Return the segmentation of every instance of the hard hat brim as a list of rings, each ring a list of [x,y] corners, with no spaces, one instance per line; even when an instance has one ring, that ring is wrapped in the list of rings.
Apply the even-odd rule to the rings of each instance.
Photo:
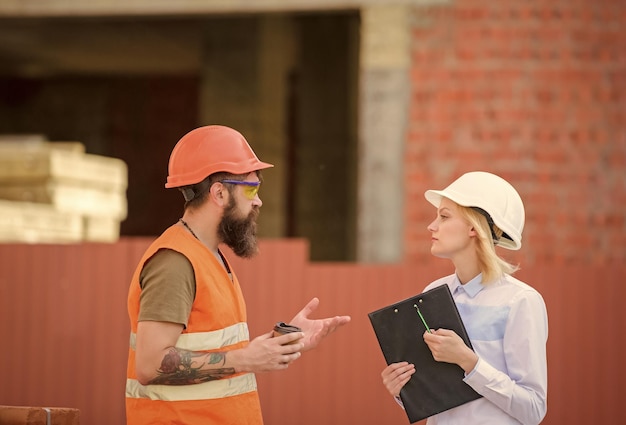
[[[203,169],[195,170],[188,175],[168,176],[165,186],[167,188],[174,188],[198,183],[210,175],[217,172],[223,172],[238,175],[248,174],[252,172],[274,167],[274,165],[257,160],[247,166],[242,166],[242,164],[229,163],[213,164]]]

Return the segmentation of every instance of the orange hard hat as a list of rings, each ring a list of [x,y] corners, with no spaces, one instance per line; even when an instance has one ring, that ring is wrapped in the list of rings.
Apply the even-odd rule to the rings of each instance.
[[[233,174],[245,174],[274,166],[259,160],[241,133],[229,127],[218,125],[211,125],[197,128],[184,135],[178,142],[170,155],[166,188],[173,188],[187,186],[199,183],[211,174],[218,172],[227,172]]]

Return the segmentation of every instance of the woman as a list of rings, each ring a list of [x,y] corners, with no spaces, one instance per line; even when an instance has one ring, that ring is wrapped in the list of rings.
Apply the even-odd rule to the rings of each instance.
[[[459,365],[465,372],[464,382],[484,397],[430,417],[427,425],[456,424],[538,424],[545,417],[547,406],[547,380],[546,347],[548,329],[546,307],[541,295],[533,288],[511,276],[518,269],[498,256],[495,247],[517,250],[521,247],[521,237],[525,219],[523,203],[517,191],[505,180],[493,174],[484,172],[471,172],[463,175],[443,190],[428,190],[425,194],[426,199],[437,208],[437,217],[427,228],[431,233],[431,252],[434,256],[450,259],[455,268],[455,273],[432,282],[425,290],[444,284],[449,286],[470,338],[474,351],[465,345],[459,336],[451,330],[439,329],[424,333],[423,337],[435,360]],[[419,373],[419,365],[402,362],[389,365],[382,372],[383,383],[400,404],[399,393],[414,373]]]

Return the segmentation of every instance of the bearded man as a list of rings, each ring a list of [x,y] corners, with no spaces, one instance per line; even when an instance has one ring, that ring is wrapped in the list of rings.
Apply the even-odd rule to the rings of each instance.
[[[262,202],[258,194],[262,170],[274,166],[260,161],[240,133],[229,127],[215,125],[196,128],[181,138],[171,153],[166,188],[178,188],[185,198],[184,213],[181,219],[163,232],[145,252],[134,273],[129,290],[128,305],[131,327],[126,386],[127,424],[204,424],[262,425],[263,421],[254,373],[285,369],[305,351],[316,347],[324,337],[350,321],[349,315],[315,320],[308,318],[320,301],[313,298],[289,323],[302,330],[274,337],[271,331],[252,340],[249,336],[245,304],[238,279],[218,246],[225,243],[240,257],[248,258],[257,254],[256,222]]]

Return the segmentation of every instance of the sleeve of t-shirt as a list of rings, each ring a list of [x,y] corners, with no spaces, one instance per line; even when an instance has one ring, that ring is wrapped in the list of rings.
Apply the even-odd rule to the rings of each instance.
[[[193,268],[189,260],[182,254],[176,251],[168,249],[160,249],[145,263],[140,276],[140,285],[142,289],[140,297],[139,321],[157,321],[181,324],[186,327],[195,296],[195,276]]]

